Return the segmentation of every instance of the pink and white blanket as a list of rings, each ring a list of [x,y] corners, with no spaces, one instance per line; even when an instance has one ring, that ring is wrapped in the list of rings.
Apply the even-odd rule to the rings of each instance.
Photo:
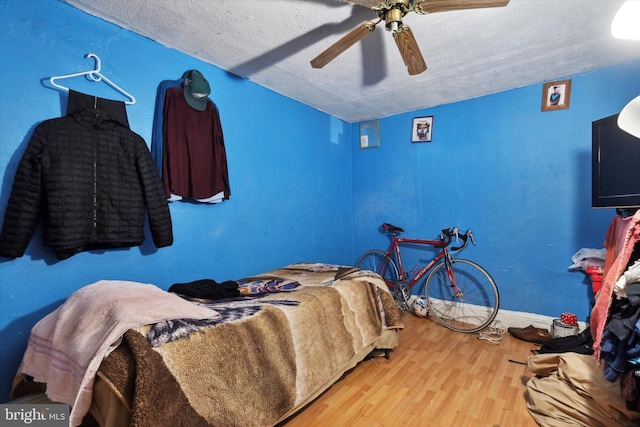
[[[131,328],[173,319],[213,319],[219,316],[218,312],[202,306],[198,306],[153,285],[124,281],[111,281],[103,280],[82,288],[74,293],[57,309],[39,321],[32,329],[26,352],[21,363],[20,372],[33,377],[35,381],[47,384],[46,394],[51,400],[71,405],[70,426],[79,425],[90,407],[96,373],[103,359],[120,344],[123,334]]]

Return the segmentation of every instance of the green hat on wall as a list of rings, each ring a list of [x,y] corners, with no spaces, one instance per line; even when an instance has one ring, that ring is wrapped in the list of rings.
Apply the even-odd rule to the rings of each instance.
[[[184,79],[183,88],[185,99],[189,106],[198,111],[205,111],[207,104],[207,98],[210,93],[210,87],[208,82],[199,70],[188,70],[183,75]]]

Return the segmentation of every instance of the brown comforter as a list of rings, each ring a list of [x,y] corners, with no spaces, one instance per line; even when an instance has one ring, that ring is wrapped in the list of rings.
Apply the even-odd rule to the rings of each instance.
[[[171,321],[132,329],[125,333],[122,345],[105,359],[98,373],[102,388],[113,393],[132,426],[265,426],[277,424],[317,396],[376,347],[389,348],[396,343],[379,344],[382,336],[401,327],[400,314],[383,281],[375,274],[353,268],[322,264],[297,264],[238,281],[243,297],[206,304],[221,314],[222,319],[203,321]],[[94,407],[92,413],[105,424],[107,409]],[[115,423],[123,423],[123,413],[118,413]]]

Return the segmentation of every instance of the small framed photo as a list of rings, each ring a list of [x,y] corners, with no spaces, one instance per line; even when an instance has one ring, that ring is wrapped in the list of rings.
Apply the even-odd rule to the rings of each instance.
[[[433,124],[433,116],[426,116],[424,117],[419,117],[413,118],[412,129],[412,136],[411,141],[412,143],[425,142],[432,142]]]
[[[543,87],[542,100],[542,112],[565,109],[569,109],[571,89],[571,80],[560,80],[562,81],[557,81],[545,83]]]

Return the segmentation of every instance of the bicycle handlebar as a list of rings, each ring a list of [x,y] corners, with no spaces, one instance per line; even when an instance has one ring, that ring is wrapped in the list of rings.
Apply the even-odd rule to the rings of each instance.
[[[454,236],[457,241],[462,238],[463,244],[459,246],[450,248],[451,251],[459,251],[463,249],[467,246],[470,240],[474,245],[476,244],[471,230],[466,230],[465,234],[460,234],[458,227],[443,229],[441,235],[441,239],[443,242],[441,247],[445,247],[450,245]]]

